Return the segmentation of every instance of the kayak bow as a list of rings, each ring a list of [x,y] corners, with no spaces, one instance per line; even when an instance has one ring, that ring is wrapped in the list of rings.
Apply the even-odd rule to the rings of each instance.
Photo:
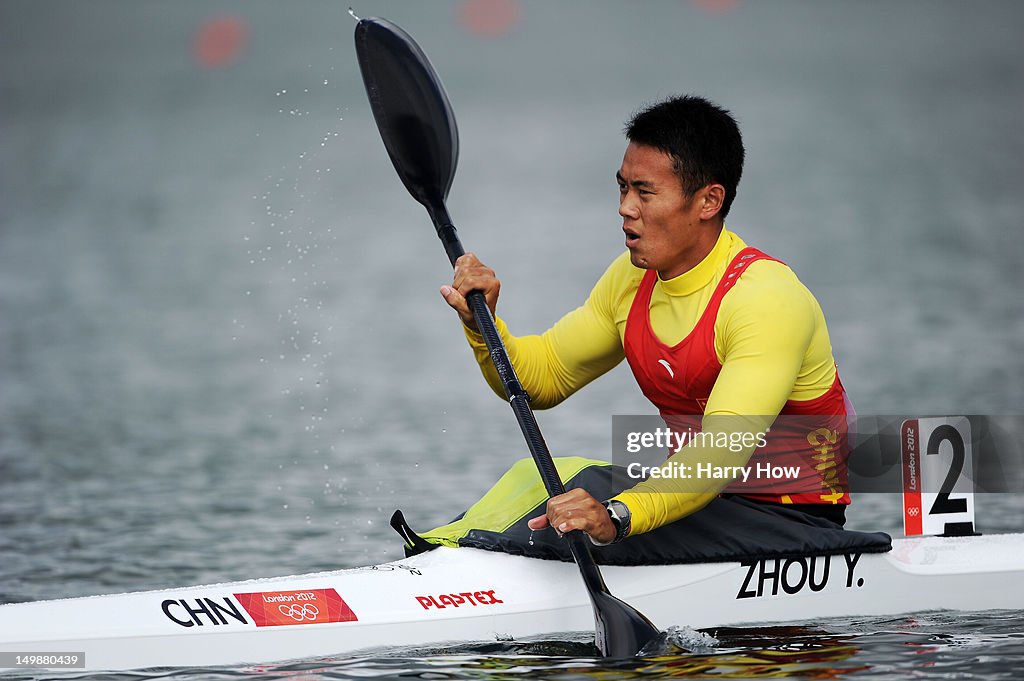
[[[593,624],[590,601],[574,565],[466,548],[440,548],[405,560],[373,566],[306,575],[205,586],[0,606],[0,652],[80,652],[88,670],[110,670],[154,667],[228,665],[343,655],[359,649],[544,637],[589,630]],[[819,622],[827,617],[880,616],[940,609],[961,610],[1024,609],[1024,591],[1018,587],[1024,572],[1024,533],[950,538],[926,537],[894,540],[891,553],[811,556],[724,563],[603,568],[608,585],[660,621],[703,628],[744,623]]]

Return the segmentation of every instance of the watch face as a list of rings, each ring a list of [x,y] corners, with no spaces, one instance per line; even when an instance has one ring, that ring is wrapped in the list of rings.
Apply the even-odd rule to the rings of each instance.
[[[631,514],[625,504],[619,501],[610,501],[605,504],[611,518],[617,525],[628,520]]]
[[[616,528],[616,536],[613,541],[617,542],[624,538],[629,533],[630,525],[630,512],[627,506],[620,501],[608,501],[603,503],[607,510],[612,521]]]

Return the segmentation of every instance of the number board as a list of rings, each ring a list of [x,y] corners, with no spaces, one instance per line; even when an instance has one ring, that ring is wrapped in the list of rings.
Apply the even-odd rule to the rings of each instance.
[[[926,534],[973,534],[974,512],[973,464],[970,422],[966,417],[937,417],[905,420],[901,428],[903,475],[904,527],[906,536]]]

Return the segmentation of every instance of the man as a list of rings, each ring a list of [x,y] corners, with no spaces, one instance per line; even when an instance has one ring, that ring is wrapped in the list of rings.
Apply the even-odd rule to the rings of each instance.
[[[628,143],[617,178],[626,251],[610,265],[585,302],[540,336],[513,337],[499,317],[496,322],[518,375],[537,408],[550,408],[626,358],[640,387],[669,423],[678,416],[694,418],[705,433],[729,433],[752,424],[766,432],[780,414],[811,424],[799,433],[772,432],[767,447],[751,444],[738,450],[691,442],[670,456],[669,463],[708,462],[738,471],[755,456],[769,459],[775,454],[800,463],[798,481],[785,490],[735,488],[737,493],[764,504],[784,504],[843,524],[845,505],[849,503],[845,480],[845,424],[847,400],[836,369],[824,317],[816,300],[786,265],[748,246],[724,226],[742,173],[744,150],[738,126],[729,112],[700,97],[686,96],[668,99],[636,114],[626,128]],[[650,479],[602,503],[580,488],[549,500],[546,514],[529,522],[532,529],[552,526],[560,533],[581,529],[600,545],[651,530],[697,511],[728,488],[730,479],[691,479]],[[460,316],[487,381],[500,396],[504,394],[464,295],[481,289],[493,314],[501,285],[497,277],[471,252],[458,259],[452,285],[440,288],[443,298]]]

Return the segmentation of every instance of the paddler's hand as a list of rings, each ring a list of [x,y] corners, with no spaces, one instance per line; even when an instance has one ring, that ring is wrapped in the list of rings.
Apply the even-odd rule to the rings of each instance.
[[[445,300],[459,315],[465,325],[474,330],[478,330],[473,314],[465,298],[472,290],[479,290],[484,293],[485,299],[490,311],[494,316],[501,283],[495,276],[495,272],[480,261],[474,253],[467,252],[455,261],[453,284],[440,287],[441,294]]]
[[[577,488],[548,500],[545,515],[531,519],[528,523],[529,529],[538,530],[551,526],[561,535],[577,529],[581,530],[602,545],[610,542],[616,537],[616,528],[604,505],[584,490]]]

